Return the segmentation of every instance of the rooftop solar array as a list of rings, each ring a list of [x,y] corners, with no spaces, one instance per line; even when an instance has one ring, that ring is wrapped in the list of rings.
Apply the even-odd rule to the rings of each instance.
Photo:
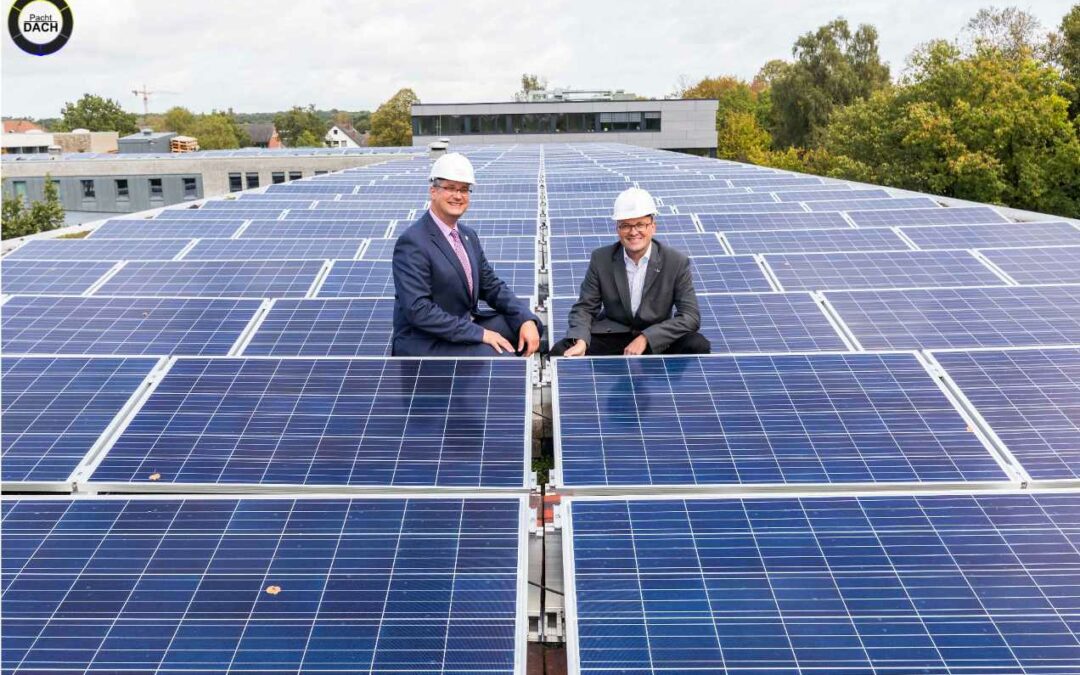
[[[97,291],[98,295],[185,296],[210,297],[303,297],[312,286],[322,265],[321,261],[268,260],[248,261],[192,261],[167,262],[168,263],[128,262]]]
[[[1054,247],[1030,248],[988,249],[981,251],[990,261],[1020,284],[1069,283],[1080,283],[1080,246],[1052,246]]]
[[[537,255],[535,237],[521,236],[493,236],[481,238],[481,243],[486,259],[490,262],[535,262]],[[361,260],[392,260],[395,238],[371,239],[361,256]]]
[[[96,239],[58,239],[30,241],[13,251],[5,260],[44,260],[49,261],[72,260],[107,261],[136,260],[171,260],[192,243],[187,239]]]
[[[137,238],[158,239],[230,238],[245,223],[244,219],[236,219],[209,220],[190,218],[172,220],[120,219],[110,220],[101,225],[88,236],[87,241],[96,241],[100,239],[133,239]]]
[[[332,299],[276,300],[243,351],[243,355],[299,356],[390,356],[393,330],[393,298],[375,299]]]
[[[607,234],[552,236],[549,241],[551,260],[557,262],[589,260],[593,250],[616,243],[617,237],[612,233]],[[666,246],[670,246],[692,257],[723,255],[727,253],[719,239],[712,233],[670,233],[659,230],[655,239]],[[488,245],[485,241],[485,252]]]
[[[901,232],[921,249],[960,249],[1006,247],[1079,245],[1080,241],[1080,228],[1066,222],[1047,221],[1043,222],[964,225],[903,227]]]
[[[316,238],[295,240],[291,239],[207,239],[198,241],[193,248],[184,255],[183,260],[304,260],[353,259],[358,254],[363,243],[363,239],[326,239]]]
[[[0,292],[7,294],[66,294],[77,295],[88,291],[115,266],[112,262],[34,260],[4,260],[0,267]]]
[[[725,238],[735,253],[808,253],[862,251],[911,251],[910,245],[892,230],[887,228],[876,228],[854,229],[842,229],[755,231],[734,231],[724,233]]]
[[[785,290],[815,290],[869,288],[909,288],[943,286],[968,286],[1004,284],[1004,280],[974,256],[965,251],[934,251],[872,252],[860,251],[835,253],[766,255],[765,259]]]
[[[698,293],[767,292],[774,290],[754,256],[701,256],[693,258],[691,266],[695,289]],[[588,260],[580,261],[556,262],[552,264],[552,275],[554,279],[552,290],[552,297],[577,297],[581,283],[588,269]]]

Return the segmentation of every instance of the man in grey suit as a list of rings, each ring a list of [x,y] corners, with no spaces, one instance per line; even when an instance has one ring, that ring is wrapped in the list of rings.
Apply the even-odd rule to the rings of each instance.
[[[593,250],[587,274],[582,282],[579,298],[570,310],[568,333],[551,351],[551,356],[670,354],[704,354],[710,351],[709,341],[699,333],[700,315],[693,284],[689,259],[686,255],[655,240],[657,208],[650,194],[641,188],[629,188],[616,198],[613,215],[619,242]]]

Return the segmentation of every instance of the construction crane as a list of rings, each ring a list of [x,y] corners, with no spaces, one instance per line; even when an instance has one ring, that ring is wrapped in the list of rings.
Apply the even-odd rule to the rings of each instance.
[[[149,96],[152,94],[175,94],[179,92],[164,90],[156,90],[152,91],[148,90],[145,84],[143,84],[141,89],[133,89],[132,93],[137,96],[141,96],[144,108],[144,123],[146,118],[149,113],[148,110]]]

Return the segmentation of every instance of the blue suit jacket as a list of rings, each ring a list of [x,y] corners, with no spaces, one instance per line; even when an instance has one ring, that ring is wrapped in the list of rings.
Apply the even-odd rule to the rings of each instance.
[[[472,268],[473,292],[469,294],[465,272],[457,256],[429,212],[425,213],[397,238],[393,255],[393,271],[395,291],[393,352],[397,355],[425,355],[432,344],[441,341],[457,343],[478,344],[483,342],[483,328],[472,321],[473,316],[485,316],[478,310],[478,300],[483,299],[494,311],[486,315],[502,314],[516,335],[523,323],[531,320],[541,323],[525,302],[518,298],[506,284],[498,278],[486,259],[475,231],[461,224],[457,225]]]

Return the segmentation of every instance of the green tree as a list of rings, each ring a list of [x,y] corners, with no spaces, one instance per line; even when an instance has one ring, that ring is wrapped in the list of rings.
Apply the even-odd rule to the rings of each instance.
[[[966,55],[974,54],[979,47],[994,49],[1011,58],[1030,57],[1043,51],[1044,45],[1041,22],[1031,13],[1012,7],[1000,8],[990,7],[981,9],[970,19],[960,37],[960,43]]]
[[[57,131],[69,131],[80,128],[84,128],[90,131],[116,131],[123,135],[134,133],[138,130],[136,114],[125,112],[117,101],[86,93],[82,98],[75,102],[66,102],[61,111],[62,118],[57,127]]]
[[[195,135],[190,130],[196,120],[196,116],[189,110],[183,107],[175,106],[166,111],[163,116],[163,120],[164,130],[171,131],[184,135]]]
[[[1052,36],[1050,47],[1052,61],[1061,68],[1066,82],[1072,89],[1070,93],[1071,103],[1070,111],[1073,118],[1080,118],[1080,2],[1072,7],[1062,20],[1058,33]]]
[[[241,147],[237,132],[238,130],[231,117],[224,113],[215,112],[210,114],[195,116],[182,133],[196,138],[199,143],[199,148],[203,150],[222,149],[232,149]]]
[[[817,145],[834,109],[851,103],[889,85],[889,70],[878,55],[878,38],[876,28],[863,24],[853,33],[844,19],[838,19],[798,38],[793,48],[794,62],[775,76],[771,88],[773,138],[778,147]]]
[[[519,93],[522,98],[527,98],[529,93],[536,91],[541,91],[546,89],[548,84],[547,79],[537,74],[532,74],[526,73],[521,75],[521,90]]]
[[[694,85],[685,88],[678,92],[680,98],[695,99],[714,99],[718,100],[717,119],[717,127],[719,142],[733,144],[731,153],[721,155],[727,158],[733,158],[743,152],[734,148],[744,148],[745,143],[755,144],[760,138],[759,131],[765,134],[767,148],[771,143],[771,138],[763,126],[768,118],[769,99],[766,89],[759,88],[738,78],[730,76],[721,76],[713,78],[706,78]],[[744,119],[746,115],[752,116],[755,123],[753,127],[749,126],[749,120]],[[761,158],[758,154],[758,160],[744,159],[739,161],[757,162]]]
[[[305,138],[305,142],[310,142],[310,136],[320,139],[317,145],[323,145],[322,141],[328,128],[327,122],[320,117],[312,104],[306,107],[294,106],[291,110],[274,115],[273,122],[280,136],[282,143],[288,147],[297,147],[299,139],[307,131],[309,136]]]
[[[396,93],[379,107],[371,116],[370,145],[375,146],[407,146],[412,145],[411,105],[421,102],[412,89],[404,88]]]
[[[718,131],[718,143],[717,156],[723,159],[760,164],[764,162],[771,143],[771,136],[759,123],[753,112],[731,110],[726,113]]]
[[[353,115],[351,121],[353,126],[358,132],[363,133],[368,132],[371,127],[371,111],[359,111]]]
[[[296,138],[292,147],[323,147],[325,144],[324,136],[317,136],[310,130],[305,129],[298,138]]]
[[[65,213],[59,199],[58,190],[50,175],[46,173],[44,187],[44,200],[33,202],[27,207],[21,197],[4,197],[2,207],[2,238],[8,239],[56,229],[64,225]]]

